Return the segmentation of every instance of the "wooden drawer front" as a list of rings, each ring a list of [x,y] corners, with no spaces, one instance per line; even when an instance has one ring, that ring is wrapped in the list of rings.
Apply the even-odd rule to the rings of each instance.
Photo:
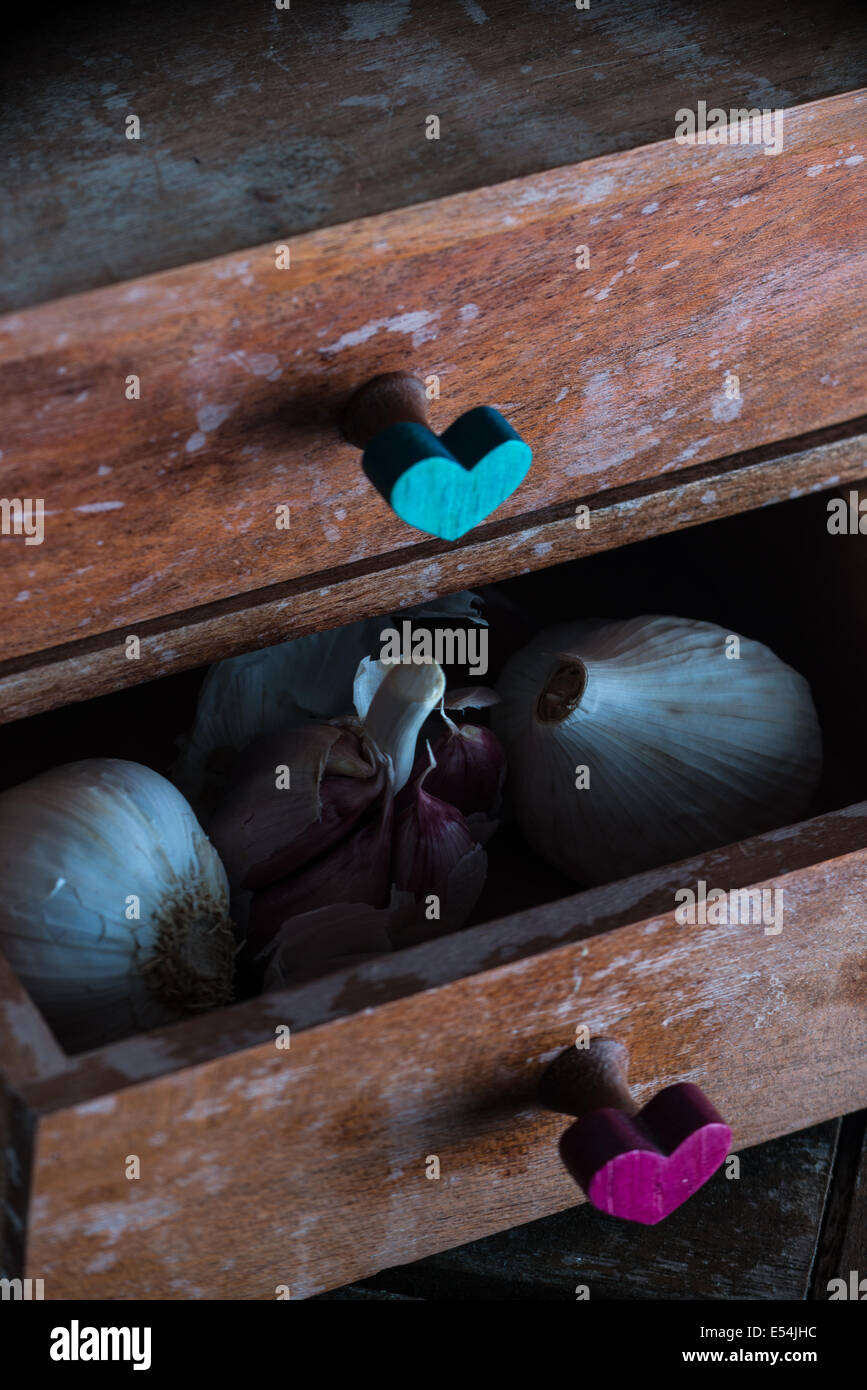
[[[440,377],[442,394],[431,414],[438,429],[470,406],[493,403],[507,415],[536,450],[532,473],[493,521],[466,540],[467,551],[488,535],[523,529],[543,509],[858,416],[866,411],[862,307],[867,289],[867,253],[860,232],[866,220],[867,94],[856,92],[785,112],[785,150],[770,158],[757,146],[685,147],[671,141],[294,238],[289,270],[277,270],[274,244],[20,312],[0,321],[0,358],[4,387],[0,489],[6,498],[41,496],[46,509],[44,544],[3,536],[4,657],[10,659],[110,631],[118,649],[134,625],[235,596],[268,597],[268,585],[301,579],[309,596],[333,577],[367,574],[424,544],[423,590],[442,590],[438,558],[451,550],[400,523],[364,478],[357,452],[339,440],[332,414],[351,389],[378,371],[407,367]],[[275,507],[291,506],[291,531],[275,529]],[[141,380],[141,400],[125,399],[125,382],[133,374]],[[590,246],[590,270],[575,269],[576,246]],[[725,396],[728,372],[739,377],[741,399]],[[285,598],[285,630],[300,604]]]
[[[698,1082],[732,1126],[738,1149],[867,1104],[864,979],[867,962],[867,848],[809,864],[817,845],[867,844],[867,806],[861,806],[484,927],[73,1061],[53,1079],[19,1084],[22,1097],[38,1114],[31,1183],[28,1275],[45,1279],[46,1296],[272,1298],[281,1283],[297,1298],[575,1204],[581,1196],[561,1167],[554,1145],[567,1120],[538,1108],[534,1092],[546,1063],[573,1041],[579,1023],[628,1044],[637,1099],[678,1080]],[[784,927],[768,936],[760,925],[677,926],[671,908],[675,886],[694,886],[699,877],[726,888],[755,882],[784,893]],[[123,1168],[130,1153],[142,1157],[141,1178],[128,1182]],[[275,1028],[294,1025],[290,1050],[275,1048]],[[755,872],[785,862],[802,866],[761,879]],[[431,1155],[440,1159],[440,1179],[424,1175]],[[628,925],[602,930],[632,912]]]
[[[660,479],[600,494],[590,500],[590,525],[586,530],[575,527],[571,504],[523,519],[504,535],[500,527],[482,528],[482,539],[452,547],[432,564],[426,545],[380,557],[376,568],[348,566],[330,575],[328,584],[314,589],[315,577],[135,626],[141,641],[139,661],[126,660],[126,647],[116,632],[0,664],[0,724],[111,692],[296,636],[336,626],[350,619],[376,616],[389,604],[393,609],[516,573],[524,574],[656,536],[834,487],[840,492],[863,478],[867,456],[867,417],[785,444],[773,445],[691,470],[663,486]]]

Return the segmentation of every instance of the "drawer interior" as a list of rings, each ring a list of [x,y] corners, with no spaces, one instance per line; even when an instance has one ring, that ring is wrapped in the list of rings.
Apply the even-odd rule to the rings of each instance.
[[[481,590],[490,627],[489,670],[482,683],[493,685],[507,657],[544,626],[577,617],[618,618],[653,613],[699,618],[763,642],[809,680],[823,731],[825,768],[808,816],[817,816],[867,798],[867,752],[859,735],[862,694],[867,673],[867,616],[863,596],[866,545],[862,537],[828,534],[827,494],[815,494],[506,580]],[[0,776],[6,788],[53,766],[85,757],[117,757],[140,761],[166,774],[176,754],[176,738],[190,727],[206,667],[0,727]],[[507,814],[488,847],[489,867],[486,884],[468,925],[481,924],[570,897],[582,887],[532,854]],[[447,671],[451,685],[467,684],[465,671]]]

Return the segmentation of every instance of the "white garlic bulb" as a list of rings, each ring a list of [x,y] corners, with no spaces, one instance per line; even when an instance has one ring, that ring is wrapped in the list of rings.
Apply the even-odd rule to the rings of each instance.
[[[186,1013],[229,1002],[232,991],[234,939],[229,917],[227,880],[223,866],[183,796],[166,779],[145,766],[120,760],[94,759],[59,767],[0,794],[0,947],[64,1046],[74,1052],[179,1019]]]
[[[807,681],[761,644],[711,624],[683,618],[651,616],[618,621],[579,621],[545,630],[509,660],[497,687],[502,702],[492,710],[493,727],[505,746],[514,811],[527,840],[551,863],[587,886],[607,882],[753,835],[801,817],[809,802],[821,771],[821,734]]]

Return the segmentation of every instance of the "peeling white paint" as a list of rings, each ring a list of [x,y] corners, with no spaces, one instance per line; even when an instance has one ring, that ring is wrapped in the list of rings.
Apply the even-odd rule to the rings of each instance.
[[[345,333],[332,344],[319,349],[320,353],[334,354],[346,348],[358,346],[366,342],[383,329],[390,333],[398,333],[411,335],[413,348],[437,337],[433,326],[440,316],[440,312],[420,310],[369,322],[358,329]]]
[[[75,1107],[75,1113],[80,1116],[96,1114],[110,1114],[116,1109],[117,1101],[115,1096],[107,1096],[96,1099],[92,1101],[80,1104]]]
[[[714,399],[711,409],[711,415],[717,422],[726,422],[737,418],[740,414],[744,403],[742,394],[729,399],[723,392]]]
[[[236,407],[234,405],[210,404],[200,407],[197,411],[197,420],[200,431],[204,434],[215,431],[228,417]]]
[[[701,451],[702,448],[711,442],[712,437],[710,436],[695,441],[684,449],[676,458],[673,462],[675,464],[688,461]]]
[[[581,201],[585,204],[592,204],[601,202],[615,190],[615,181],[613,175],[598,175],[580,190]]]

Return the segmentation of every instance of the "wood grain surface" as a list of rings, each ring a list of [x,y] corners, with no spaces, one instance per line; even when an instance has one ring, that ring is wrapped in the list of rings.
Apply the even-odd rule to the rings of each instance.
[[[46,1279],[46,1296],[272,1298],[279,1283],[301,1297],[576,1204],[577,1190],[561,1166],[554,1146],[564,1121],[541,1110],[534,1095],[544,1068],[584,1024],[629,1046],[632,1088],[639,1104],[663,1086],[687,1079],[701,1086],[733,1129],[738,1150],[866,1104],[867,1058],[863,1002],[867,930],[867,851],[862,849],[770,880],[784,895],[784,929],[775,937],[755,925],[676,927],[670,911],[437,986],[417,989],[410,951],[404,957],[408,994],[295,1033],[288,1051],[275,1047],[275,1028],[292,1020],[293,994],[255,1000],[261,1016],[269,1010],[271,1042],[257,1042],[251,1028],[246,1049],[145,1081],[149,1067],[175,1065],[170,1029],[111,1049],[111,1068],[124,1088],[106,1092],[107,1058],[82,1058],[67,1075],[20,1088],[38,1121],[32,1188],[28,1274]],[[142,1177],[131,1183],[123,1174],[129,1154],[142,1157]],[[431,1155],[440,1159],[439,1179],[424,1176]]]
[[[859,234],[867,204],[861,159],[867,159],[867,92],[787,111],[784,151],[768,159],[758,146],[685,147],[673,141],[296,238],[290,269],[276,269],[274,245],[26,311],[0,320],[3,455],[0,478],[3,496],[44,498],[46,538],[37,546],[16,535],[1,536],[5,657],[11,658],[108,631],[131,633],[145,621],[304,577],[313,593],[345,564],[394,567],[396,556],[409,559],[420,535],[396,518],[361,473],[359,456],[338,438],[334,412],[355,386],[381,371],[403,368],[441,376],[442,394],[430,413],[438,428],[472,405],[499,407],[535,450],[530,476],[495,516],[524,531],[535,511],[861,415],[867,409],[860,307],[867,284],[867,251]],[[444,542],[434,545],[424,570],[427,591],[442,590]],[[591,270],[575,270],[574,246],[591,245]],[[127,376],[141,379],[141,400],[125,398]],[[291,530],[277,530],[277,507],[290,506]],[[725,396],[728,372],[738,376],[740,397]]]
[[[681,0],[605,0],[582,13],[563,0],[402,0],[348,4],[343,0],[294,0],[285,12],[261,0],[208,0],[207,5],[152,0],[142,9],[81,0],[43,21],[40,12],[19,8],[0,55],[4,116],[0,132],[0,161],[13,192],[0,211],[0,310],[16,308],[365,216],[671,137],[676,110],[704,98],[723,106],[791,106],[863,85],[867,69],[867,20],[859,7],[840,0],[727,0],[724,14]],[[441,116],[440,141],[424,138],[429,113]],[[141,140],[124,138],[129,113],[141,119]]]

